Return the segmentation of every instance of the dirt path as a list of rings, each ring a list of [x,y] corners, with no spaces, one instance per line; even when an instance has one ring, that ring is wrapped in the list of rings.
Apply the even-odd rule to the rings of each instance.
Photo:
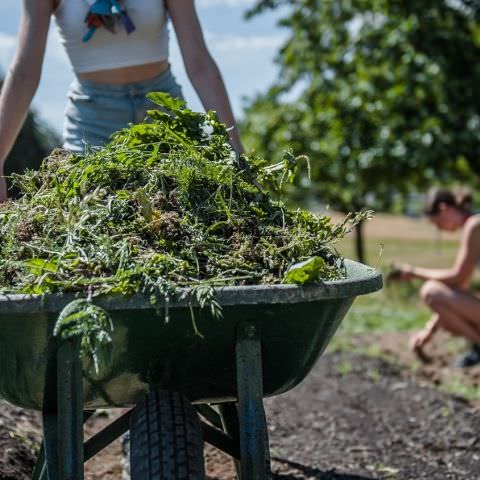
[[[360,354],[336,352],[325,355],[305,382],[289,393],[266,401],[275,480],[312,479],[339,480],[395,479],[400,480],[480,480],[480,411],[461,398],[444,393],[431,386],[419,384],[412,376],[412,370],[395,366],[381,358],[372,358]],[[15,409],[2,403],[0,407],[0,480],[26,480],[33,465],[33,446],[37,438],[38,416]],[[88,465],[87,480],[121,480],[120,447],[118,443]],[[211,480],[229,480],[234,478],[232,462],[212,448],[206,447],[207,472]],[[108,420],[101,416],[89,429],[96,428]]]

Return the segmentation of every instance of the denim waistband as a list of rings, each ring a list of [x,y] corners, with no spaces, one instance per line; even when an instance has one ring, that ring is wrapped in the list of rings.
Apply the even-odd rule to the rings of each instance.
[[[76,78],[72,83],[71,90],[92,95],[103,95],[111,97],[119,98],[143,96],[150,92],[155,90],[164,91],[168,91],[172,83],[176,82],[169,66],[164,72],[146,81],[122,84],[111,84],[99,83],[87,80]]]

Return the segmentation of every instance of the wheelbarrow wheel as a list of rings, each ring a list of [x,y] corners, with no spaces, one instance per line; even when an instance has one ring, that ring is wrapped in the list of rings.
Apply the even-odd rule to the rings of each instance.
[[[197,413],[186,398],[177,393],[160,389],[147,395],[145,399],[134,408],[130,421],[130,462],[131,480],[204,480],[203,438],[201,426]]]

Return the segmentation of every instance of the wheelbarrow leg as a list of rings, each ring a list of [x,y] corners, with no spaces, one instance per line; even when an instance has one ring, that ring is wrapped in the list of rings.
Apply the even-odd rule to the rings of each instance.
[[[43,413],[45,461],[47,468],[43,468],[40,474],[40,480],[83,480],[84,476],[83,456],[84,452],[83,443],[83,410],[82,387],[82,368],[78,353],[78,343],[74,340],[65,340],[58,348],[56,362],[56,380],[54,384],[56,391],[55,406],[50,405],[48,410]]]
[[[40,473],[40,480],[59,480],[58,467],[58,427],[57,414],[55,413],[43,412],[43,419],[44,446],[45,456],[45,463]]]
[[[83,480],[84,476],[83,418],[82,377],[82,368],[78,348],[78,341],[66,340],[60,345],[57,356],[57,391],[58,413],[58,440],[59,470],[60,480]]]
[[[265,480],[270,476],[267,471],[268,455],[268,436],[263,401],[262,357],[261,352],[260,332],[257,325],[252,322],[243,322],[239,327],[237,332],[236,353],[237,387],[240,448],[240,467],[242,480]]]

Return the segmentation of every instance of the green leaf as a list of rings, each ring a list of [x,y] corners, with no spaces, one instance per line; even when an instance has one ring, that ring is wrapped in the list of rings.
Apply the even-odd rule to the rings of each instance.
[[[310,282],[318,281],[325,266],[325,261],[320,257],[316,256],[302,262],[295,264],[289,268],[285,276],[285,283],[304,285]]]
[[[150,201],[145,192],[143,188],[141,188],[137,190],[137,199],[140,205],[143,217],[148,223],[152,223],[153,213],[153,209]]]
[[[186,105],[185,101],[181,100],[182,99],[175,98],[166,93],[162,92],[152,92],[147,95],[147,99],[148,98],[157,105],[173,112],[180,110]]]
[[[32,258],[24,262],[24,263],[32,274],[39,276],[46,272],[57,273],[58,269],[57,265],[53,263],[43,259],[37,258]]]

